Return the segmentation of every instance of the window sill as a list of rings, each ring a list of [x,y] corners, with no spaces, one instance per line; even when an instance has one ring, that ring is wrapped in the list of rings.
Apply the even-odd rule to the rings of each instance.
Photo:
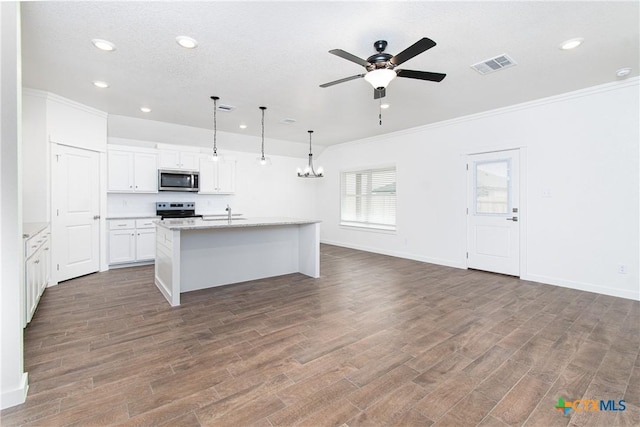
[[[375,232],[386,234],[396,234],[396,227],[392,226],[378,226],[362,224],[352,223],[339,223],[340,228],[360,231]]]

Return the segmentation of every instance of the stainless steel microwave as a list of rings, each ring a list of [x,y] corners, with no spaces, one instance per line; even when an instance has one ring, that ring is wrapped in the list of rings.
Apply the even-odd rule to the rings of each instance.
[[[158,170],[158,191],[172,191],[195,192],[199,192],[199,172],[195,171],[162,170]]]

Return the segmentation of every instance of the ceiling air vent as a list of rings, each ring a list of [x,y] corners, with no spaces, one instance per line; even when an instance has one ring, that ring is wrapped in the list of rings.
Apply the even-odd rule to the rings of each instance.
[[[236,107],[228,105],[222,104],[220,104],[217,109],[220,111],[229,112],[230,112],[236,109]]]
[[[471,65],[471,67],[483,75],[516,65],[516,62],[506,54],[502,54],[493,58],[488,59],[475,64]]]

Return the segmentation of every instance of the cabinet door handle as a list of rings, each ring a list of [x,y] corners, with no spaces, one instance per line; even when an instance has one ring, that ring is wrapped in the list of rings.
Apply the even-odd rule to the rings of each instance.
[[[93,218],[94,220],[99,219],[100,219],[100,215],[94,215]]]

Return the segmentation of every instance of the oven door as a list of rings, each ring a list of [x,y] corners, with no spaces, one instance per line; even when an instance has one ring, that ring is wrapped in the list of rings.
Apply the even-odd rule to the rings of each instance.
[[[198,192],[198,173],[196,172],[170,171],[164,170],[159,170],[158,185],[158,191],[179,191]]]

